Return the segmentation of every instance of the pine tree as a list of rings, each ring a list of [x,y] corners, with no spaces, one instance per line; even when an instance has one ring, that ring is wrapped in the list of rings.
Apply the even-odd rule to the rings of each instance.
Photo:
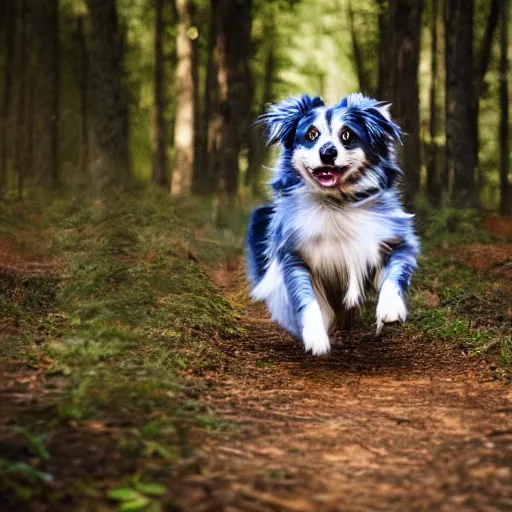
[[[176,46],[177,61],[175,93],[176,109],[175,132],[174,136],[176,159],[172,175],[172,181],[171,190],[174,197],[188,195],[191,191],[194,170],[195,140],[194,136],[195,130],[195,110],[196,84],[194,78],[194,46],[190,35],[191,25],[191,8],[189,0],[176,0],[177,16],[178,16]]]
[[[446,74],[446,105],[445,109],[446,121],[446,176],[453,176],[453,189],[452,196],[455,207],[474,207],[476,203],[475,176],[476,158],[476,144],[474,86],[473,20],[474,0],[445,0]]]
[[[90,105],[94,151],[91,161],[93,175],[101,189],[105,191],[112,186],[125,186],[131,179],[128,130],[129,124],[127,97],[123,82],[124,72],[123,67],[122,36],[117,9],[116,0],[87,0],[91,25],[89,46],[90,50]]]

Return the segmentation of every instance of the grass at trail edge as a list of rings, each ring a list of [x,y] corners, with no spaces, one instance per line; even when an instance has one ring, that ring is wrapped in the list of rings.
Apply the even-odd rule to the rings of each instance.
[[[216,340],[241,334],[236,313],[211,285],[203,264],[238,259],[242,254],[247,211],[196,200],[173,206],[165,193],[151,189],[100,200],[54,198],[0,206],[0,327],[0,369],[4,377],[0,393],[0,492],[14,508],[30,502],[50,504],[53,510],[79,503],[87,510],[106,503],[121,510],[158,510],[173,506],[167,487],[181,460],[189,457],[205,432],[229,436],[232,426],[216,419],[201,405],[202,384],[185,378],[188,373],[199,374],[224,367],[228,360]],[[454,343],[471,355],[484,355],[496,362],[503,377],[512,365],[511,318],[506,309],[509,301],[491,273],[479,273],[464,265],[450,249],[453,244],[492,243],[494,239],[478,228],[476,213],[446,210],[417,216],[424,249],[408,298],[410,323],[389,329],[404,329],[438,342]],[[367,304],[357,322],[370,331],[374,330],[375,302]]]
[[[7,268],[0,268],[0,320],[4,326],[1,347],[4,368],[16,368],[11,378],[21,380],[34,369],[45,396],[40,403],[7,410],[9,426],[0,437],[0,489],[14,501],[37,499],[42,493],[55,504],[76,494],[99,500],[119,482],[139,494],[140,510],[158,509],[160,500],[140,492],[142,479],[172,472],[173,461],[189,451],[188,432],[196,427],[217,430],[227,426],[208,415],[198,400],[202,390],[185,382],[181,376],[188,372],[201,373],[223,363],[223,355],[215,348],[214,338],[237,335],[235,313],[215,291],[191,250],[192,238],[182,220],[177,217],[167,196],[155,190],[111,198],[107,201],[54,199],[50,202],[34,202],[2,209],[0,234],[9,243],[12,260],[18,255],[26,256]],[[88,438],[83,431],[91,425],[107,432],[112,442],[105,450],[134,462],[121,464],[108,481],[104,476],[113,469],[105,467],[90,476],[75,474],[62,461],[65,439],[73,429]],[[31,260],[44,258],[43,271],[34,272]],[[54,489],[51,482],[65,480],[64,488]],[[41,446],[47,457],[34,450],[34,446]],[[121,495],[111,496],[114,501]]]

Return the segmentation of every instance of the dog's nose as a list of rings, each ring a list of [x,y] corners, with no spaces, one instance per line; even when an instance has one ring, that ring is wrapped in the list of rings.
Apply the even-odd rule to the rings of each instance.
[[[319,151],[321,160],[323,164],[330,165],[334,165],[335,160],[338,154],[336,147],[332,143],[327,143],[322,146]]]

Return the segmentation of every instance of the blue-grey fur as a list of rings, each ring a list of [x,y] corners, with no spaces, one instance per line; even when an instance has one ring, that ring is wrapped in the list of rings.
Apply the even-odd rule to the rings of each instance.
[[[266,302],[274,319],[287,331],[304,342],[307,349],[319,354],[327,352],[328,348],[311,348],[305,339],[305,309],[313,303],[319,302],[327,332],[336,325],[334,318],[354,306],[350,297],[358,298],[358,279],[363,277],[367,286],[373,280],[379,290],[386,282],[386,292],[382,291],[381,318],[377,318],[378,325],[393,317],[393,312],[386,314],[386,300],[394,302],[393,288],[402,297],[417,266],[416,257],[419,251],[419,243],[415,234],[412,217],[403,211],[396,185],[403,174],[395,159],[394,143],[401,140],[400,128],[385,113],[385,104],[354,93],[332,108],[325,107],[322,100],[304,95],[273,106],[257,120],[268,127],[268,144],[281,143],[281,155],[272,181],[273,197],[271,203],[255,210],[250,219],[246,242],[248,275],[254,297]],[[353,148],[348,147],[346,155],[353,154],[353,159],[364,153],[365,176],[374,177],[363,191],[358,189],[362,185],[337,193],[322,193],[316,190],[294,164],[294,157],[300,153],[303,159],[315,158],[319,146],[304,137],[314,120],[325,119],[330,131],[332,124],[349,128],[356,138]],[[351,252],[339,257],[335,252],[346,250],[344,233],[354,233],[354,251],[360,249],[366,235],[358,232],[358,227],[348,223],[364,221],[359,230],[368,232],[369,242],[372,233],[387,233],[387,238],[374,241],[379,246],[378,261],[370,255],[368,265],[360,268]],[[316,233],[312,212],[332,230],[328,240],[322,247],[314,245],[323,233]],[[326,248],[334,249],[318,262],[315,255]],[[339,245],[332,245],[332,232],[340,234]],[[267,273],[272,273],[267,284],[261,282]],[[340,260],[346,265],[329,264],[330,255],[333,262]],[[335,138],[338,134],[326,133],[325,137]],[[264,292],[258,292],[258,285],[266,287]],[[397,313],[399,320],[405,320],[403,313]],[[353,284],[352,292],[348,291],[349,283]]]

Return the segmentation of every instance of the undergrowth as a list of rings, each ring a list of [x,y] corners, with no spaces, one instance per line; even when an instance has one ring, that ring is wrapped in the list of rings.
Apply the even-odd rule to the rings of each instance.
[[[464,266],[454,255],[437,255],[424,256],[420,262],[420,266],[415,276],[409,297],[410,321],[407,328],[419,330],[429,339],[453,341],[470,355],[486,355],[502,366],[501,372],[512,369],[511,345],[512,319],[509,314],[507,298],[488,276]]]
[[[122,356],[122,366],[115,368],[116,388],[124,378],[133,387],[135,379],[142,391],[152,387],[152,381],[166,383],[159,375],[190,368],[197,372],[213,365],[220,356],[211,340],[216,336],[236,333],[234,314],[212,287],[200,265],[189,257],[191,240],[190,235],[174,212],[165,194],[145,192],[138,197],[126,196],[104,203],[70,204],[66,201],[53,203],[52,208],[46,210],[45,217],[52,230],[55,243],[53,249],[65,262],[66,275],[58,288],[56,305],[67,317],[69,328],[65,335],[46,344],[45,349],[50,358],[66,366],[78,365],[84,371],[112,371],[111,367]]]
[[[499,287],[499,276],[492,276],[488,271],[478,272],[464,265],[460,258],[464,246],[474,244],[489,244],[498,240],[496,236],[485,231],[481,226],[481,216],[474,210],[461,210],[446,208],[439,211],[432,211],[428,208],[420,208],[418,216],[418,228],[422,241],[422,255],[419,260],[419,268],[414,276],[409,298],[411,315],[408,327],[421,332],[428,338],[446,340],[456,343],[471,356],[485,355],[500,364],[499,373],[509,374],[512,367],[512,318],[508,309],[511,297],[506,287]]]
[[[192,200],[173,206],[165,193],[151,189],[99,200],[53,198],[15,206],[0,206],[0,236],[11,250],[46,262],[48,267],[33,269],[21,258],[18,269],[0,265],[0,320],[2,328],[0,352],[6,372],[12,366],[38,372],[47,387],[48,403],[16,412],[6,409],[14,417],[0,436],[0,490],[21,501],[33,499],[41,488],[47,489],[61,465],[69,446],[58,438],[73,429],[91,444],[89,428],[109,433],[112,442],[101,448],[118,472],[113,478],[106,463],[92,475],[61,476],[67,483],[66,490],[51,494],[49,501],[85,499],[99,502],[107,498],[127,510],[159,510],[161,502],[170,506],[163,483],[173,473],[178,458],[190,456],[195,429],[224,436],[233,427],[216,419],[201,403],[202,387],[183,378],[188,373],[204,373],[228,363],[216,339],[240,334],[236,313],[211,285],[204,267],[239,260],[243,253],[245,229],[251,206],[232,208],[214,201]],[[499,358],[504,369],[512,367],[511,318],[505,301],[489,275],[466,268],[450,250],[451,245],[493,241],[492,237],[481,230],[475,212],[446,210],[436,213],[422,211],[418,224],[424,248],[409,296],[410,322],[404,327],[427,338],[454,342],[469,354]],[[359,321],[374,329],[374,305],[364,309]],[[123,469],[117,469],[117,460],[123,459]],[[275,362],[261,361],[263,367]]]
[[[189,372],[202,373],[223,364],[223,356],[214,343],[215,338],[237,335],[236,315],[211,285],[204,270],[195,257],[189,227],[177,216],[166,194],[153,190],[143,190],[135,194],[112,197],[105,201],[55,198],[51,201],[33,201],[13,215],[5,208],[1,211],[5,236],[14,236],[16,251],[43,254],[56,267],[51,275],[30,276],[30,269],[0,276],[0,318],[10,328],[1,343],[3,355],[15,358],[42,371],[57,390],[50,400],[53,413],[42,420],[36,409],[25,415],[23,427],[45,435],[68,424],[77,428],[92,422],[122,421],[127,425],[111,448],[149,461],[163,471],[187,445],[185,424],[209,429],[222,425],[199,406],[187,406],[201,394],[201,388],[186,383],[181,376]],[[35,483],[47,483],[37,472],[49,464],[41,461],[33,468],[24,456],[17,452],[0,462],[0,486],[22,499],[33,498]],[[16,434],[13,430],[0,444],[9,443]],[[28,236],[15,237],[24,230]],[[52,455],[52,442],[47,449]]]
[[[495,241],[496,237],[481,228],[481,216],[475,209],[459,209],[448,207],[438,210],[432,209],[429,204],[421,200],[416,201],[415,217],[416,227],[421,237],[424,253],[439,248],[446,248],[451,246],[472,243],[489,243]]]

